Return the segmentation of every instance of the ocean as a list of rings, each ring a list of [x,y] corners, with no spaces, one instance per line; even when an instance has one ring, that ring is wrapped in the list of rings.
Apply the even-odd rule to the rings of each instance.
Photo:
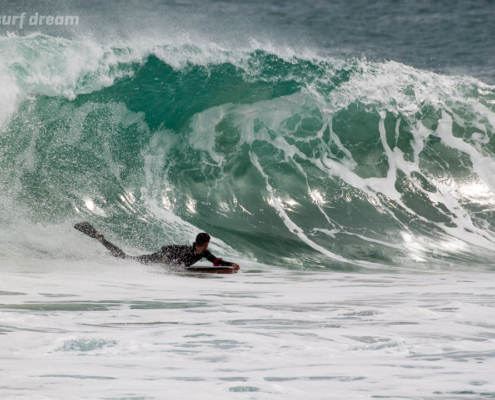
[[[495,397],[495,293],[495,50],[495,3],[486,1],[454,2],[432,1],[213,1],[23,1],[0,2],[0,396],[9,399],[189,399],[194,396],[218,399],[479,399]],[[111,241],[132,255],[152,253],[169,244],[191,244],[199,231],[211,234],[210,250],[218,257],[240,264],[241,272],[231,275],[191,274],[176,266],[149,265],[113,258],[102,245],[72,228],[75,223],[89,221]]]

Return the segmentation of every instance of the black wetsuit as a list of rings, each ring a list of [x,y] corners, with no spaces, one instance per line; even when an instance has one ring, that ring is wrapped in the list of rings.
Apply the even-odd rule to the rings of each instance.
[[[196,254],[195,245],[190,246],[186,245],[177,245],[163,246],[161,250],[152,254],[139,256],[131,256],[127,255],[119,248],[103,238],[102,243],[111,253],[114,257],[125,259],[131,259],[146,263],[159,263],[183,265],[188,267],[205,258],[216,266],[231,266],[232,262],[224,261],[214,256],[210,251],[206,250],[199,254]]]

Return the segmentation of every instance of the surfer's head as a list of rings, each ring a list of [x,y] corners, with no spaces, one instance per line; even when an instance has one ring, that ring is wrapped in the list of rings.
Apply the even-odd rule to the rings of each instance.
[[[209,234],[203,232],[198,234],[194,243],[194,248],[195,246],[196,250],[201,252],[207,249],[208,245],[210,241],[210,235],[207,235]]]
[[[195,243],[198,245],[203,245],[210,242],[210,235],[206,233],[199,233],[196,237]]]

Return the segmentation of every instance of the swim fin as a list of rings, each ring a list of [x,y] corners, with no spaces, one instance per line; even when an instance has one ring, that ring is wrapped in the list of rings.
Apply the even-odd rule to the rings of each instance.
[[[88,222],[83,222],[75,225],[74,224],[74,228],[91,237],[92,238],[97,238],[97,232],[95,228]]]

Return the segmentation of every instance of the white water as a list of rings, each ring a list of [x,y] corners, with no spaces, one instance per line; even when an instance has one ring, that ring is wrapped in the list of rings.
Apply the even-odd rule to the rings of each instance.
[[[494,396],[495,344],[495,288],[490,275],[483,273],[360,274],[292,271],[245,263],[241,273],[229,276],[179,275],[164,269],[98,256],[99,262],[76,260],[6,262],[1,268],[0,297],[0,398],[31,399],[71,398],[84,399],[190,399],[194,397],[221,399],[359,399],[380,396],[395,398],[481,398]]]

